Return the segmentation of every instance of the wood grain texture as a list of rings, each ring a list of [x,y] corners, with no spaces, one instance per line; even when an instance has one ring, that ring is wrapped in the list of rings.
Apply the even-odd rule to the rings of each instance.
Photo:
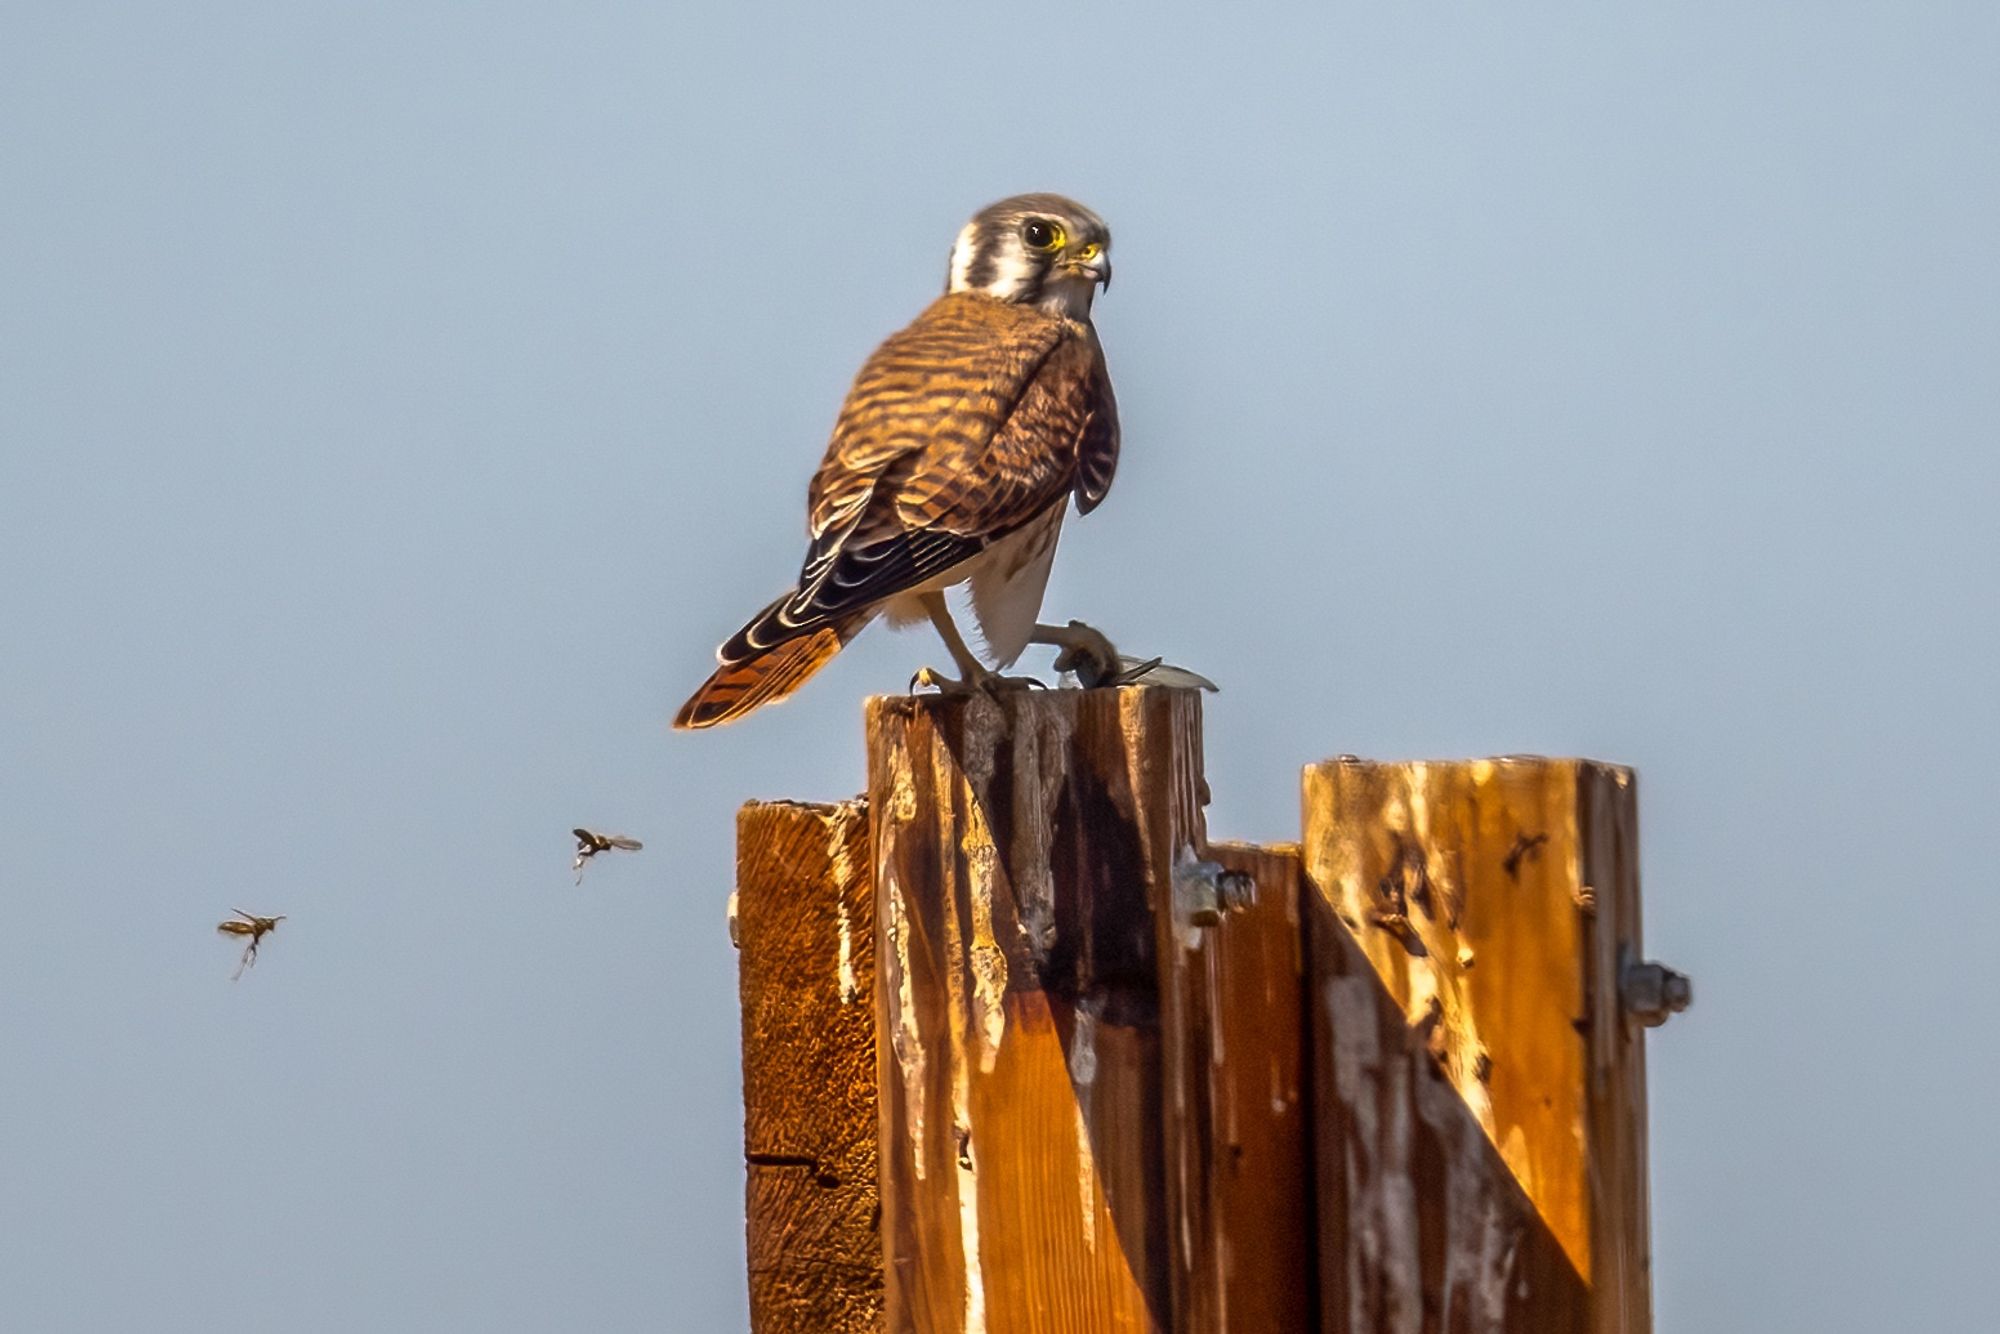
[[[883,1193],[889,1330],[1070,1334],[1306,1328],[1311,1274],[1296,861],[1247,849],[1205,849],[1199,699],[1193,691],[1130,688],[953,700],[890,698],[870,701],[869,734],[882,982]],[[1257,901],[1213,927],[1195,927],[1175,901],[1176,861],[1214,855],[1254,873]]]
[[[881,698],[869,702],[870,777],[883,977],[881,1004],[882,1194],[889,1331],[1111,1334],[1170,1329],[1158,1104],[1160,1048],[1152,897],[1169,893],[1172,836],[1200,837],[1195,788],[1174,754],[1198,723],[1198,706],[1172,692],[1134,690],[1011,695],[1000,699]]]
[[[1512,758],[1439,764],[1332,761],[1306,770],[1304,851],[1315,986],[1323,1321],[1326,1331],[1581,1331],[1645,1334],[1651,1321],[1645,1289],[1643,1059],[1616,1006],[1616,957],[1623,941],[1636,951],[1636,834],[1629,772],[1583,762]],[[1627,876],[1623,889],[1606,894],[1590,875]]]
[[[889,698],[869,703],[869,800],[835,806],[750,805],[738,820],[752,1320],[756,1331],[1095,1334],[1313,1330],[1357,1334],[1650,1334],[1643,1043],[1619,1004],[1621,975],[1640,958],[1636,787],[1627,769],[1529,757],[1437,764],[1324,763],[1306,771],[1304,841],[1298,848],[1207,844],[1198,695],[1131,688],[963,699]],[[1201,871],[1241,871],[1255,890],[1220,912],[1193,889]]]
[[[1644,1029],[1623,1017],[1618,984],[1625,964],[1644,960],[1639,873],[1637,782],[1631,769],[1588,763],[1577,765],[1580,880],[1594,909],[1587,917],[1584,983],[1589,1082],[1586,1103],[1594,1287],[1599,1331],[1644,1334],[1651,1329],[1650,1217]]]
[[[839,804],[751,803],[738,816],[737,924],[743,1033],[747,1235],[752,1327],[759,1334],[872,1334],[882,1328],[883,1286],[878,1219],[874,913],[867,804],[858,801]]]
[[[1205,854],[1224,869],[1248,875],[1255,891],[1250,901],[1207,927],[1191,923],[1184,899],[1157,917],[1161,929],[1164,1141],[1171,1250],[1169,1267],[1177,1334],[1310,1330],[1315,1319],[1313,1201],[1303,938],[1300,914],[1301,862],[1296,848],[1220,844]]]

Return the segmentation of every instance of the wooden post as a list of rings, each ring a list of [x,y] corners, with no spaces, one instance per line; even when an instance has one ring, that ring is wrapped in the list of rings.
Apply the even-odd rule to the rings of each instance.
[[[880,698],[869,703],[870,771],[879,926],[884,1233],[888,1331],[1066,1334],[1305,1327],[1308,1223],[1295,877],[1245,852],[1258,892],[1234,880],[1238,911],[1221,908],[1221,864],[1206,865],[1198,694],[1188,690],[1130,689],[1010,695],[999,699]]]
[[[1313,1129],[1307,1094],[1311,1068],[1303,996],[1306,962],[1301,920],[1299,853],[1294,846],[1268,848],[1233,843],[1212,846],[1209,853],[1226,877],[1219,920],[1189,930],[1184,905],[1175,915],[1165,953],[1163,1023],[1167,1052],[1162,1100],[1174,1216],[1187,1251],[1175,1266],[1177,1332],[1308,1331],[1314,1318]]]
[[[1650,1323],[1644,1141],[1643,1044],[1618,999],[1622,965],[1639,960],[1635,789],[1628,770],[1584,762],[1515,757],[1444,764],[1377,764],[1343,759],[1309,767],[1304,783],[1305,856],[1313,964],[1323,1331],[1333,1334],[1450,1330],[1647,1334]]]
[[[753,1328],[903,1334],[1205,1334],[1317,1330],[1327,1334],[1650,1334],[1642,1026],[1686,1005],[1686,979],[1642,960],[1634,785],[1627,769],[1524,757],[1434,765],[1328,761],[1305,771],[1303,843],[1268,848],[1207,844],[1198,695],[1156,688],[870,701],[868,800],[834,807],[751,805],[738,822]]]
[[[735,931],[741,950],[739,965],[743,1031],[747,1238],[752,1327],[758,1334],[872,1334],[881,1328],[882,1297],[876,1155],[874,907],[865,802],[836,804],[750,803],[739,813]]]

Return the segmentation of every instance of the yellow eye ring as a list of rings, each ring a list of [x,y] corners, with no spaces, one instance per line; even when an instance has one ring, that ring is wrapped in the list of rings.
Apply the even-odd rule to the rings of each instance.
[[[1062,226],[1051,220],[1033,217],[1024,223],[1021,231],[1022,239],[1030,249],[1040,252],[1051,252],[1061,249],[1066,239]]]

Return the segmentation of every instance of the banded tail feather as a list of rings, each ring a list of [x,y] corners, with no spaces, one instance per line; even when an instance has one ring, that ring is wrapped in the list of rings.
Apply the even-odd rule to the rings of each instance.
[[[841,650],[874,616],[873,610],[852,614],[766,648],[753,648],[745,656],[731,656],[726,651],[743,642],[762,616],[726,646],[721,665],[679,710],[672,724],[676,730],[701,729],[732,721],[765,704],[783,700]]]

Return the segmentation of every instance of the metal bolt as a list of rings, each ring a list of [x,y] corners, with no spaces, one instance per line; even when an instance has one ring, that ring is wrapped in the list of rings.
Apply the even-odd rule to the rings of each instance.
[[[1220,923],[1225,912],[1242,910],[1254,904],[1256,888],[1254,878],[1246,872],[1224,869],[1219,862],[1197,858],[1192,848],[1183,846],[1173,868],[1173,888],[1176,905],[1193,925],[1212,928]]]
[[[1627,961],[1621,969],[1619,984],[1620,1002],[1627,1015],[1646,1027],[1657,1027],[1665,1023],[1672,1015],[1687,1010],[1692,1002],[1692,985],[1690,977],[1655,961]]]
[[[1234,911],[1244,909],[1254,905],[1256,894],[1255,880],[1249,873],[1235,870],[1224,870],[1218,877],[1218,890],[1224,909]]]

